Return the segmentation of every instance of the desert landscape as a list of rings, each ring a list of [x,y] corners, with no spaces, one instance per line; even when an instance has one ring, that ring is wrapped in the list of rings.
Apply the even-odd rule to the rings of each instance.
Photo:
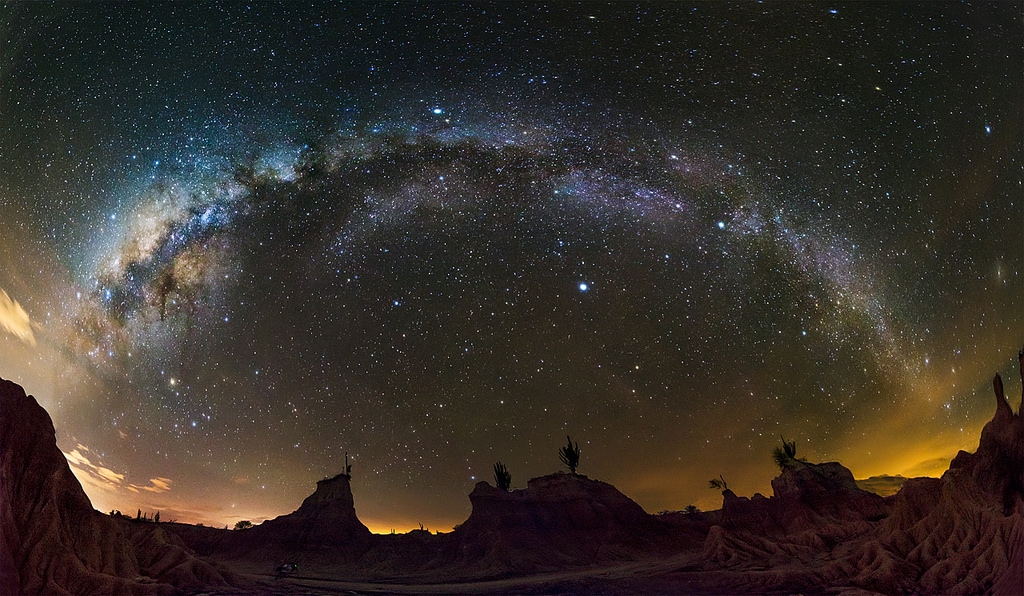
[[[1024,2],[589,2],[159,1],[4,1],[0,14],[0,567],[0,594],[1024,594],[1024,425],[1018,372],[1024,335],[1024,142]]]
[[[941,478],[909,478],[895,495],[884,497],[859,489],[851,473],[839,463],[808,463],[786,444],[775,454],[782,473],[772,481],[773,495],[738,496],[722,484],[723,507],[715,511],[682,511],[651,515],[611,485],[579,474],[560,472],[530,480],[526,489],[507,491],[480,481],[470,494],[472,515],[448,534],[417,530],[398,535],[373,535],[358,519],[347,473],[324,479],[295,512],[240,531],[112,516],[95,511],[58,448],[50,416],[18,384],[0,382],[0,466],[3,498],[0,513],[0,589],[5,594],[263,594],[638,593],[737,594],[794,593],[863,594],[870,593],[1019,594],[1024,583],[1024,418],[1007,401],[1000,375],[994,376],[995,411],[974,453],[959,452]],[[1024,382],[1024,351],[1019,356]]]

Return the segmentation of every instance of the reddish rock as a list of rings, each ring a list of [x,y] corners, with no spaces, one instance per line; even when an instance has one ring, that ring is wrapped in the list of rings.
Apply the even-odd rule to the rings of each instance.
[[[0,594],[107,594],[116,593],[153,594],[174,592],[177,587],[227,585],[221,574],[195,558],[179,543],[139,534],[130,522],[121,523],[95,510],[56,444],[54,427],[47,412],[17,384],[0,379]]]
[[[781,523],[791,532],[827,523],[869,521],[876,521],[888,516],[889,511],[883,498],[858,487],[850,470],[835,461],[818,464],[793,461],[772,482],[773,491],[782,515]]]
[[[0,481],[2,520],[0,543],[4,548],[0,561],[4,561],[4,593],[82,593],[125,592],[141,590],[158,591],[157,586],[137,586],[131,579],[141,575],[137,562],[129,551],[125,537],[113,520],[95,511],[56,444],[54,427],[47,413],[19,385],[0,379]]]
[[[969,594],[987,592],[1002,594],[1024,594],[1024,444],[1024,420],[1019,409],[1015,414],[1005,398],[1002,380],[997,374],[993,382],[996,404],[995,414],[983,429],[978,448],[974,453],[960,452],[940,480],[909,481],[893,500],[893,515],[879,531],[880,542],[893,556],[903,558],[920,571],[911,578],[917,591],[950,594]],[[1022,406],[1024,406],[1024,352],[1019,355],[1022,381]],[[865,579],[889,580],[877,575]]]

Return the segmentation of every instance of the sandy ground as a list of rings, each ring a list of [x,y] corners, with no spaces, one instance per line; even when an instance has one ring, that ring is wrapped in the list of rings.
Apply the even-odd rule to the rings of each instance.
[[[683,569],[692,569],[700,557],[692,552],[663,559],[650,560],[596,568],[586,568],[495,580],[455,583],[418,583],[414,584],[350,581],[322,577],[300,576],[277,578],[270,574],[244,576],[267,594],[331,594],[538,594],[601,593],[619,594],[645,591],[644,587],[655,589],[656,584],[666,588],[667,576]],[[683,576],[667,582],[675,585],[670,591],[684,593],[699,593],[702,582],[694,576],[688,582]]]

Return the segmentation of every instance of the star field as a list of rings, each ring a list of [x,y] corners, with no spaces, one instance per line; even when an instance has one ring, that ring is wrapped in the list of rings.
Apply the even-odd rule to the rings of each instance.
[[[330,4],[290,3],[14,4],[2,19],[0,177],[0,375],[24,384],[53,415],[60,445],[99,510],[163,510],[162,518],[218,525],[269,518],[294,510],[319,479],[337,474],[349,453],[358,515],[375,532],[425,525],[445,531],[468,515],[467,493],[501,459],[513,473],[513,487],[558,468],[557,449],[568,433],[584,448],[580,472],[614,484],[650,511],[718,506],[706,480],[722,473],[739,494],[770,491],[771,451],[782,433],[812,460],[840,460],[858,475],[940,473],[959,448],[970,449],[990,411],[987,385],[993,371],[1007,369],[1024,337],[1021,14],[1014,4],[826,5],[818,3]]]

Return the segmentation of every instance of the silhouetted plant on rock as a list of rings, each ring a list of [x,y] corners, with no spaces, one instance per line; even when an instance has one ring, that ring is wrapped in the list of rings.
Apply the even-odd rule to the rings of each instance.
[[[575,445],[567,434],[568,444],[559,450],[559,456],[562,463],[569,469],[570,473],[575,474],[579,464],[581,451],[577,442]]]
[[[774,460],[781,470],[784,470],[788,467],[792,466],[794,462],[806,462],[805,458],[796,458],[796,442],[792,441],[788,442],[780,435],[782,442],[782,447],[776,446],[773,450],[772,455]]]
[[[709,482],[709,488],[724,491],[728,490],[728,487],[727,483],[721,474],[718,479],[711,479]]]
[[[683,509],[683,514],[691,515],[702,512],[699,508],[692,504],[690,504]]]
[[[351,478],[351,471],[352,467],[349,463],[349,459],[348,454],[346,451],[345,458],[345,462],[344,475],[347,477]]]
[[[509,492],[511,485],[511,474],[505,465],[499,461],[493,465],[495,483],[498,488]]]
[[[241,520],[235,523],[234,530],[244,530],[252,528],[253,524],[248,520]]]

